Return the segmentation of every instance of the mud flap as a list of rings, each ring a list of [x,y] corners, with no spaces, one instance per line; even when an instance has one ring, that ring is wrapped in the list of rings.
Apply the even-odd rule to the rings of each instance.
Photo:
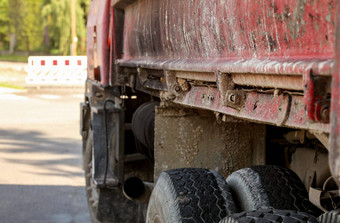
[[[104,107],[92,107],[91,110],[92,121],[93,137],[93,144],[94,148],[93,151],[94,173],[93,175],[94,181],[99,188],[108,187],[116,187],[118,184],[123,182],[124,150],[124,112],[113,103],[113,101],[104,102]]]

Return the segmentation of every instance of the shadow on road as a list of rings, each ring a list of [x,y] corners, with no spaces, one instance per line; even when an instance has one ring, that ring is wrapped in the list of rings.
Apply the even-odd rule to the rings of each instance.
[[[1,208],[0,209],[0,222],[13,223],[25,222],[28,223],[89,223],[90,221],[89,215],[86,208],[85,191],[84,187],[60,186],[13,185],[0,185]],[[19,197],[22,199],[17,199]]]
[[[80,140],[76,140],[61,138],[50,138],[42,133],[37,131],[11,130],[6,130],[0,129],[0,147],[1,145],[0,153],[2,153],[1,157],[6,161],[15,164],[25,164],[38,167],[40,169],[46,170],[46,173],[38,173],[41,175],[73,177],[83,177],[83,172],[81,169],[81,144]]]

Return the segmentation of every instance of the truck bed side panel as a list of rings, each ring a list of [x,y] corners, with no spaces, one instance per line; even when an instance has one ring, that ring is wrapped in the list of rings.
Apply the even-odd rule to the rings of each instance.
[[[249,0],[244,1],[208,0],[178,1],[168,0],[143,0],[129,6],[125,9],[124,54],[123,59],[140,58],[174,58],[178,59],[199,58],[212,58],[245,59],[256,58],[260,59],[277,58],[284,59],[331,58],[334,53],[335,5],[337,1],[320,1],[291,0],[277,1],[261,0],[257,1]]]

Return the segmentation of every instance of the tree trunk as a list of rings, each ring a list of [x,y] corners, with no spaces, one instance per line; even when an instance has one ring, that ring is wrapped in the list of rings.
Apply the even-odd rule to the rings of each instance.
[[[11,33],[10,36],[10,46],[9,53],[12,54],[14,53],[16,45],[16,39],[17,41],[16,35],[15,33]]]
[[[27,34],[26,39],[26,52],[28,56],[30,52],[30,46],[29,37]]]

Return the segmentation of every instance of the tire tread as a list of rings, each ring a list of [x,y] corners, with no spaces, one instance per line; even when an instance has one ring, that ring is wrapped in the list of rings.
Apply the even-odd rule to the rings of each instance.
[[[276,210],[273,209],[269,210],[258,210],[246,212],[237,213],[237,214],[230,215],[219,222],[222,223],[318,223],[318,220],[313,216],[309,214],[303,212],[288,210]]]
[[[338,210],[334,210],[327,213],[325,213],[319,216],[318,219],[320,223],[339,223],[340,221],[340,209],[336,209]]]
[[[231,174],[227,179],[227,181],[232,191],[239,201],[241,205],[240,206],[241,211],[247,211],[261,209],[270,209],[293,210],[305,212],[318,216],[322,212],[309,201],[308,193],[304,185],[298,176],[292,171],[286,168],[278,166],[271,166],[256,166],[239,170]]]
[[[230,214],[236,213],[236,208],[233,202],[231,192],[227,184],[221,175],[211,170],[195,168],[183,168],[181,169],[175,169],[166,171],[161,174],[153,191],[149,202],[149,206],[147,216],[147,222],[153,222],[157,219],[162,219],[161,222],[175,222],[190,223],[194,222],[198,223],[211,222],[218,222],[226,216]]]

